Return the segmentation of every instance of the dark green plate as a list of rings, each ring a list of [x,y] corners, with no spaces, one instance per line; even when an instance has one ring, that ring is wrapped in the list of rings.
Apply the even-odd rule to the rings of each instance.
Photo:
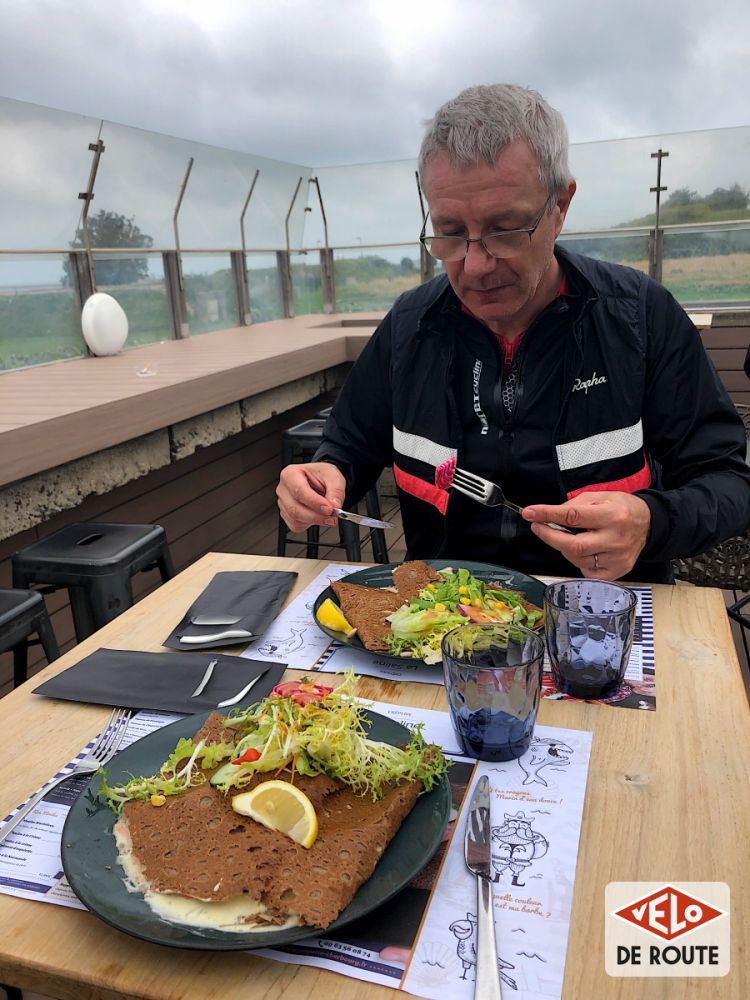
[[[465,568],[475,577],[486,583],[499,583],[502,588],[516,590],[523,592],[525,599],[542,608],[545,585],[539,580],[515,570],[474,561],[441,559],[426,559],[426,564],[437,570],[448,568],[454,569]],[[378,588],[393,587],[392,571],[402,563],[392,563],[372,566],[341,578],[343,582]],[[345,645],[367,652],[358,635],[349,638],[343,633],[329,628],[318,621],[317,613],[320,606],[328,597],[338,606],[338,600],[333,589],[330,585],[315,600],[313,611],[317,626],[330,637]],[[378,652],[369,654],[382,660],[402,663],[404,658]]]
[[[94,777],[69,812],[62,835],[62,861],[66,878],[83,904],[108,924],[138,938],[167,946],[215,951],[236,950],[280,946],[321,932],[309,926],[273,931],[238,933],[199,929],[165,922],[148,907],[141,894],[125,889],[123,869],[119,866],[113,828],[117,816],[99,799],[95,798],[92,790],[99,787],[99,779]],[[386,850],[369,880],[361,886],[349,905],[325,931],[331,933],[380,906],[405,886],[429,861],[437,849],[449,819],[451,800],[449,784],[445,776],[436,788],[420,797]],[[154,774],[172,751],[181,736],[191,737],[207,718],[207,713],[188,717],[152,733],[118,754],[108,766],[108,780],[114,784],[127,782],[130,776]],[[369,731],[372,738],[393,744],[409,742],[410,731],[404,726],[374,712],[366,712],[373,725]]]

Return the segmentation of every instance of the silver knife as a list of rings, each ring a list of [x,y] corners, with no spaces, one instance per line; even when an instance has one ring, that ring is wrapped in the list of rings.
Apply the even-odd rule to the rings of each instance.
[[[346,511],[342,509],[334,509],[333,513],[340,519],[354,522],[360,525],[373,528],[390,529],[395,528],[394,524],[355,513]]]
[[[206,615],[198,615],[189,619],[190,624],[201,626],[227,626],[236,624],[241,621],[243,616],[238,616],[216,615],[204,614]]]
[[[227,629],[221,632],[196,636],[182,636],[179,640],[181,644],[190,645],[200,645],[220,641],[226,639],[235,639],[239,640],[253,638],[253,633],[247,630],[241,629]]]
[[[488,777],[482,776],[477,783],[471,801],[466,823],[465,838],[465,861],[468,868],[477,878],[477,927],[475,997],[484,1000],[502,1000],[495,935],[491,883],[491,872],[490,787]]]
[[[265,670],[254,678],[234,696],[217,704],[217,708],[223,708],[231,706],[242,700],[256,683],[264,676],[267,670]]]
[[[191,696],[192,699],[198,696],[203,692],[211,677],[214,669],[219,659],[212,659],[209,663],[201,680]]]

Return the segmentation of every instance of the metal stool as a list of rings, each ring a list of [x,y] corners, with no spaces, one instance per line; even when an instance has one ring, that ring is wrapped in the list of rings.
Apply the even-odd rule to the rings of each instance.
[[[325,419],[320,416],[306,421],[284,431],[282,437],[282,468],[296,460],[303,462],[310,461],[322,442]],[[371,541],[374,562],[388,563],[388,553],[384,529],[374,528],[360,541],[358,525],[347,521],[339,521],[340,542],[328,544],[332,547],[344,547],[348,561],[361,562],[361,543]],[[320,529],[316,524],[307,529],[307,558],[318,558]],[[368,516],[381,519],[380,507],[376,484],[364,497]],[[284,556],[289,530],[283,519],[279,514],[277,555]]]
[[[331,406],[319,411],[316,415],[316,417],[325,420],[330,414],[332,410],[332,406]]]
[[[77,641],[81,641],[133,605],[131,578],[139,572],[158,567],[163,581],[170,579],[174,572],[164,529],[158,525],[93,523],[72,523],[44,539],[21,550],[12,557],[13,583],[15,587],[26,588],[36,584],[43,594],[63,588],[68,588]]]
[[[48,664],[60,656],[59,650],[42,595],[36,591],[3,589],[0,592],[0,653],[13,649],[14,673],[14,688],[27,681],[28,645],[42,644]],[[28,638],[36,632],[37,639]]]

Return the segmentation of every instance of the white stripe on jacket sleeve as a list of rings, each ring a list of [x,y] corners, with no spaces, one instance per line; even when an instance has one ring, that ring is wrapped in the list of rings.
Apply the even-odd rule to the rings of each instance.
[[[631,454],[643,447],[643,435],[642,424],[640,420],[635,425],[603,433],[555,446],[560,470],[564,471],[590,464]]]
[[[404,432],[393,426],[393,444],[394,450],[403,455],[420,461],[428,465],[436,467],[444,462],[457,457],[457,450],[439,444],[424,437]]]

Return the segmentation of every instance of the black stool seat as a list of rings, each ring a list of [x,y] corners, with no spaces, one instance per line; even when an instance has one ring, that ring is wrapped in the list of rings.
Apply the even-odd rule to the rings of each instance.
[[[16,553],[12,559],[14,587],[41,586],[46,592],[68,587],[77,639],[80,641],[133,605],[131,579],[136,573],[158,567],[163,581],[172,578],[174,572],[164,529],[158,525],[107,523],[73,523]]]
[[[54,661],[60,654],[42,595],[34,590],[1,589],[0,594],[0,653],[12,649],[14,656],[14,688],[27,680],[28,645],[41,643],[48,663]],[[35,640],[28,638],[35,633],[39,637]]]
[[[294,461],[309,462],[322,442],[325,421],[322,410],[317,418],[312,418],[285,430],[282,436],[282,468]],[[361,562],[361,543],[358,525],[348,521],[339,521],[340,543],[328,543],[333,547],[343,547],[346,551],[347,559],[354,562]],[[388,553],[384,529],[374,528],[362,540],[371,542],[374,562],[388,563]],[[372,518],[381,519],[379,499],[376,485],[365,494],[367,513]],[[315,525],[307,529],[307,558],[318,558],[319,546],[319,526]],[[283,519],[279,514],[277,555],[284,556],[289,532]]]

